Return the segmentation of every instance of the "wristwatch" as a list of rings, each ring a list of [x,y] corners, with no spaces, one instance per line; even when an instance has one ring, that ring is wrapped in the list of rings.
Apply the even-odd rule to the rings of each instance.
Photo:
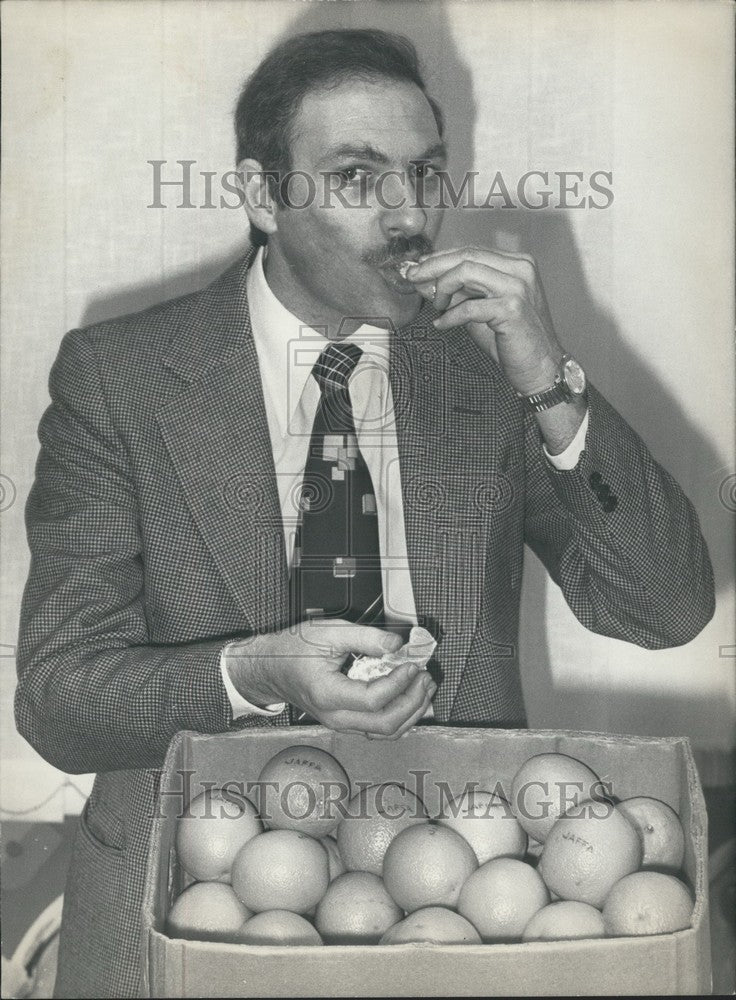
[[[563,402],[572,402],[584,395],[587,385],[587,380],[584,371],[578,362],[569,354],[564,354],[560,360],[558,373],[552,386],[538,392],[528,395],[517,393],[529,410],[535,413],[543,411]]]

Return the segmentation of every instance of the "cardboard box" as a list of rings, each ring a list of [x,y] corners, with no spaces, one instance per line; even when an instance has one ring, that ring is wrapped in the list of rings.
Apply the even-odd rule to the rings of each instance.
[[[319,726],[286,729],[265,728],[214,736],[181,732],[170,745],[162,785],[161,811],[152,831],[142,923],[144,982],[149,995],[160,997],[231,997],[428,996],[691,994],[711,992],[707,887],[707,823],[704,802],[689,743],[685,738],[645,738],[568,732],[417,727],[396,743],[336,734]],[[280,750],[294,744],[309,744],[329,751],[341,761],[353,781],[400,781],[419,788],[409,770],[426,772],[422,794],[431,816],[440,799],[440,781],[459,793],[471,779],[508,787],[518,767],[533,754],[558,751],[580,759],[611,784],[615,796],[650,795],[664,800],[679,813],[686,833],[685,873],[696,894],[692,928],[669,935],[557,942],[452,946],[437,945],[286,947],[235,945],[170,939],[164,932],[168,908],[183,884],[174,849],[176,819],[187,785],[196,795],[202,782],[255,781],[267,759]]]

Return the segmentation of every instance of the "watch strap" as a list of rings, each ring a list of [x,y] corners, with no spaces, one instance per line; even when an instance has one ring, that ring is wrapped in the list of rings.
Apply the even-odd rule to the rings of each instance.
[[[553,384],[547,388],[538,392],[530,394],[517,393],[529,411],[537,413],[564,402],[569,402],[584,395],[586,387],[585,373],[573,357],[566,353],[560,359],[558,373]],[[572,373],[573,379],[572,383],[568,380]]]
[[[527,395],[519,394],[524,402],[527,409],[534,413],[541,412],[558,404],[567,401],[570,397],[569,389],[559,376],[554,385],[546,389],[539,392]]]

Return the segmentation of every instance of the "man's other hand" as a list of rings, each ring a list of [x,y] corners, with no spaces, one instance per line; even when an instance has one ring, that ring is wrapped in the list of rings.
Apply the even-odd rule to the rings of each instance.
[[[407,270],[407,278],[441,315],[434,322],[439,330],[449,330],[464,324],[480,348],[497,359],[514,389],[525,396],[544,391],[554,386],[564,352],[555,334],[541,281],[533,258],[527,254],[496,251],[471,247],[435,253],[420,258],[418,263]],[[562,453],[572,442],[584,418],[587,403],[581,398],[537,413],[536,418],[549,453],[553,455]]]
[[[489,353],[496,354],[511,383],[517,391],[526,395],[547,389],[554,380],[563,351],[555,334],[539,275],[533,258],[527,254],[496,251],[474,247],[438,252],[420,258],[420,262],[408,270],[407,277],[441,314],[435,325],[441,330],[466,324],[470,326],[480,347]]]
[[[256,636],[232,644],[228,650],[227,668],[236,689],[252,704],[263,705],[284,701],[308,713],[325,726],[341,732],[357,732],[379,738],[396,739],[423,717],[437,688],[428,672],[412,664],[402,664],[389,675],[367,682],[347,678],[339,669],[349,654],[378,657],[397,650],[403,642],[398,635],[374,627],[352,624],[344,619],[303,621],[296,629]]]

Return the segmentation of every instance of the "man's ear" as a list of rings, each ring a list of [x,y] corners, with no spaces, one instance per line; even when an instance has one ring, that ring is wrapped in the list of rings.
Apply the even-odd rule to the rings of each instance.
[[[269,182],[268,176],[259,162],[253,159],[244,159],[237,165],[238,179],[238,186],[243,195],[245,211],[251,224],[269,236],[277,231],[276,215],[276,205],[273,193],[274,178]]]

